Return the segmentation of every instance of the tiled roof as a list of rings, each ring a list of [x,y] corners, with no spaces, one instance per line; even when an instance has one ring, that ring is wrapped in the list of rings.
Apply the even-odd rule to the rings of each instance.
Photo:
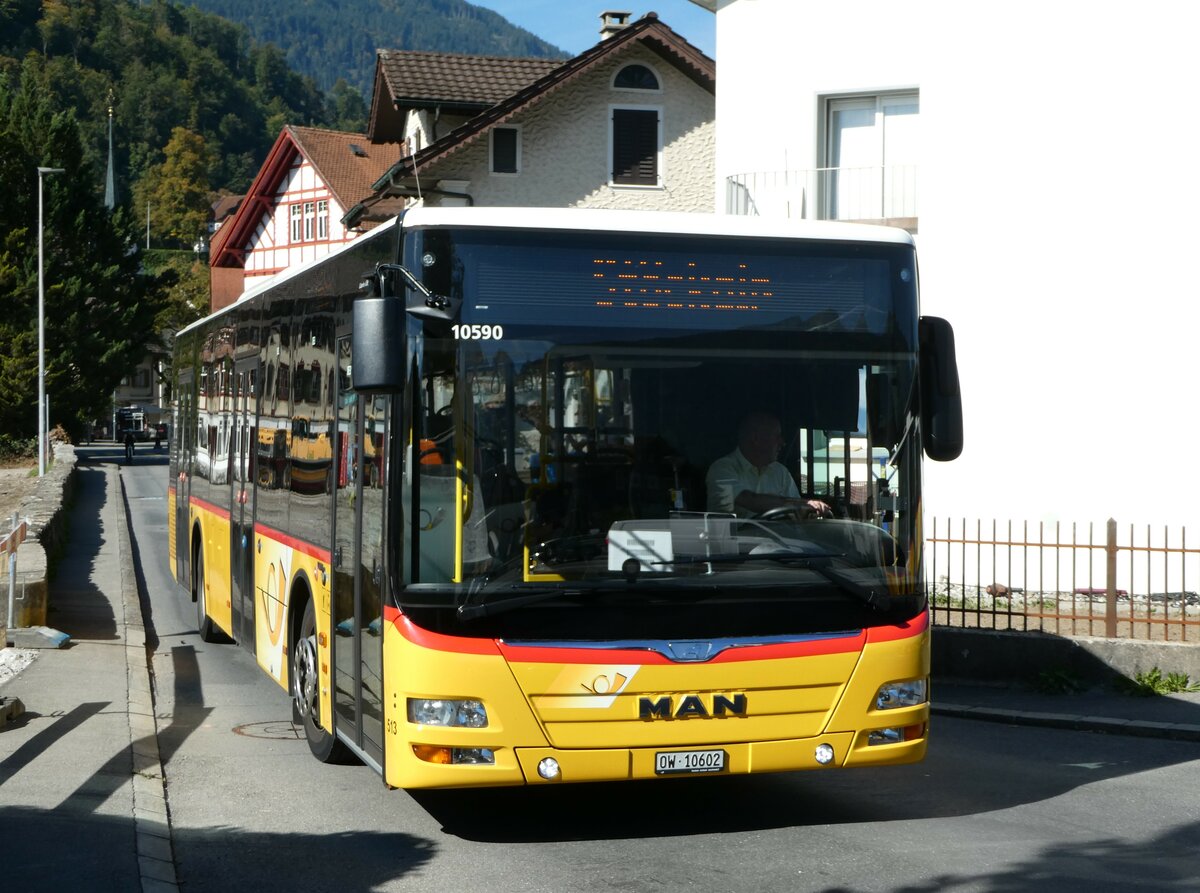
[[[560,66],[562,59],[512,58],[398,50],[378,50],[378,63],[392,101],[403,106],[414,107],[453,104],[485,108],[500,102]]]
[[[243,195],[223,195],[211,204],[213,221],[218,224],[221,223],[228,217],[235,213],[245,196]]]
[[[349,208],[372,193],[372,184],[385,174],[401,157],[402,147],[396,143],[371,144],[364,135],[288,125],[285,129],[300,150],[314,166],[343,209]]]
[[[240,248],[253,230],[261,216],[276,200],[276,189],[287,173],[297,151],[310,161],[342,209],[352,208],[373,193],[372,184],[384,175],[407,151],[401,143],[376,144],[369,142],[366,135],[287,125],[281,132],[236,212],[214,235],[210,250],[210,263],[214,266],[241,266]]]

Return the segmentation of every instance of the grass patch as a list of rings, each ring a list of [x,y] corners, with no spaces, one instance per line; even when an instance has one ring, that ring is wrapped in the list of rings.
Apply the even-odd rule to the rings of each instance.
[[[1053,669],[1040,672],[1033,682],[1033,687],[1038,693],[1060,695],[1078,693],[1084,691],[1086,687],[1077,675],[1066,669]]]
[[[1172,672],[1164,673],[1156,666],[1149,670],[1136,673],[1133,678],[1122,679],[1121,687],[1129,694],[1137,696],[1148,697],[1175,693],[1200,692],[1200,683],[1192,682],[1188,674],[1181,672]]]

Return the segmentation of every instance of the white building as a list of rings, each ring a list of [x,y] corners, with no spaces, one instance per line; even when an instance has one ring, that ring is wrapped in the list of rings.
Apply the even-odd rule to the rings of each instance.
[[[1200,185],[1196,132],[1189,110],[1200,82],[1194,55],[1199,14],[1192,5],[1155,0],[1143,4],[1015,1],[994,6],[939,2],[852,0],[833,4],[791,0],[692,0],[715,12],[721,79],[717,86],[717,212],[885,220],[918,234],[924,314],[948,317],[956,329],[967,445],[956,463],[927,465],[926,514],[940,517],[1088,521],[1161,526],[1193,523],[1198,486],[1187,448],[1200,440],[1200,415],[1191,410],[1194,346],[1200,319],[1195,267]]]

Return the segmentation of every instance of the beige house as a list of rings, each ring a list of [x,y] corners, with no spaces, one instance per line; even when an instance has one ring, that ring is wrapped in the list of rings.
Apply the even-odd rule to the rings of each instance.
[[[422,53],[381,52],[378,57],[371,137],[401,140],[408,151],[374,185],[374,193],[346,215],[348,226],[387,219],[409,203],[711,211],[714,202],[715,102],[715,63],[652,13],[629,25],[625,14],[605,13],[600,43],[568,61],[515,60]]]

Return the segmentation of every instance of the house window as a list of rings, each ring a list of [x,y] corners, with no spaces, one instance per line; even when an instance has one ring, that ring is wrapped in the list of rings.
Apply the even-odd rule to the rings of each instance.
[[[826,101],[825,130],[825,167],[829,169],[826,190],[826,208],[829,219],[867,220],[916,217],[919,122],[919,95],[913,92],[843,97],[829,97]]]
[[[302,218],[303,211],[301,204],[292,204],[290,211],[291,218],[290,239],[291,243],[299,243],[302,239]]]
[[[498,127],[492,129],[490,146],[491,154],[491,172],[498,174],[516,174],[520,172],[520,156],[521,150],[520,129],[516,127]]]
[[[614,78],[613,85],[615,89],[655,91],[660,91],[660,83],[655,73],[647,66],[640,64],[630,64],[619,70]]]
[[[638,107],[632,108],[613,107],[611,111],[611,175],[613,184],[629,186],[660,186],[661,124],[660,113],[657,108]]]
[[[304,224],[304,241],[311,241],[314,239],[315,211],[315,202],[306,202],[303,204]]]
[[[320,200],[316,203],[317,213],[317,240],[327,240],[329,237],[329,205],[328,200]]]

